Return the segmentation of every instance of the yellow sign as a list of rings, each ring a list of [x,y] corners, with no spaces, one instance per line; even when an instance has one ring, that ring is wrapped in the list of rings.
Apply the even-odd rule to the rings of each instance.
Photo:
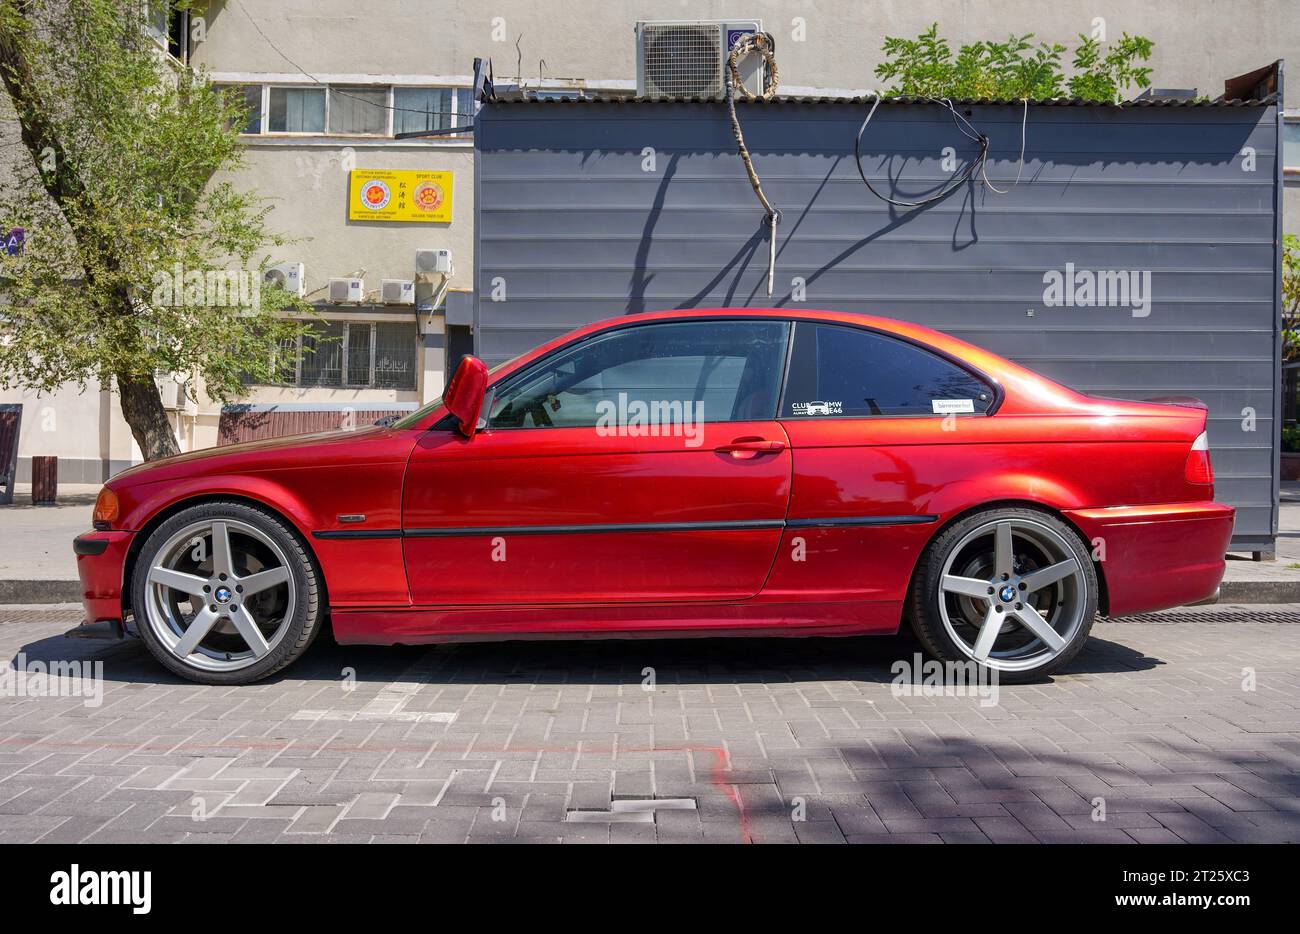
[[[350,171],[348,220],[364,221],[433,222],[449,223],[451,219],[453,173],[446,171],[394,170],[358,169]]]

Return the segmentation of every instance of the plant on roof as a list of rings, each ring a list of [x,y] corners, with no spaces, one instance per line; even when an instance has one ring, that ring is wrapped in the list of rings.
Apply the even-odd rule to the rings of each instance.
[[[1116,103],[1131,86],[1149,87],[1151,69],[1137,64],[1149,59],[1154,46],[1150,39],[1125,33],[1117,42],[1105,47],[1098,39],[1082,35],[1072,57],[1073,72],[1067,79],[1062,62],[1068,48],[1059,43],[1034,42],[1034,34],[1012,35],[1004,42],[979,41],[962,45],[954,55],[951,45],[939,35],[937,22],[915,39],[886,37],[883,47],[886,59],[874,69],[877,76],[894,82],[886,92],[891,95],[998,100],[1041,100],[1069,96]]]

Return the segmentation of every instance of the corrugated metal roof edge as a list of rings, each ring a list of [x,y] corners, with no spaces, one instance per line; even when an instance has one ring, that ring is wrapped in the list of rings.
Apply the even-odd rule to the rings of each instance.
[[[1217,99],[1149,98],[1126,101],[1117,104],[1080,98],[1060,98],[1029,101],[1030,106],[1122,108],[1177,107],[1181,108],[1260,107],[1276,104],[1279,98],[1276,93],[1260,99]],[[532,105],[649,104],[723,103],[722,99],[709,97],[646,97],[606,95],[597,95],[588,97],[498,98],[490,102],[499,105],[527,104]],[[821,96],[811,97],[778,95],[769,101],[759,100],[755,102],[763,105],[776,104],[827,104],[831,103],[870,104],[875,100],[875,96],[837,97]],[[950,99],[954,106],[1023,106],[1024,100],[974,99]],[[929,98],[915,97],[885,97],[881,99],[881,105],[934,104]]]

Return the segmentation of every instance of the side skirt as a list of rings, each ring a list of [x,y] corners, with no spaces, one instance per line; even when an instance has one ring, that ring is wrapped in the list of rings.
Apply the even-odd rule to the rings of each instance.
[[[889,635],[898,631],[903,606],[897,602],[850,601],[826,603],[708,604],[672,604],[601,606],[548,606],[485,608],[333,609],[332,616],[334,636],[341,644],[424,644],[454,642],[560,639],[704,638],[734,636],[775,637]]]

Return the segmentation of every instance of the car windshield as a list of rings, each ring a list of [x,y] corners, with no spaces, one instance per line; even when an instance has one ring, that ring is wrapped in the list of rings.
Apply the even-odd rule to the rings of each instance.
[[[406,429],[413,428],[443,404],[443,397],[439,396],[419,409],[393,422],[390,427],[400,429]],[[489,369],[488,373],[489,377],[503,368],[512,364],[522,356],[522,354],[498,364]]]

